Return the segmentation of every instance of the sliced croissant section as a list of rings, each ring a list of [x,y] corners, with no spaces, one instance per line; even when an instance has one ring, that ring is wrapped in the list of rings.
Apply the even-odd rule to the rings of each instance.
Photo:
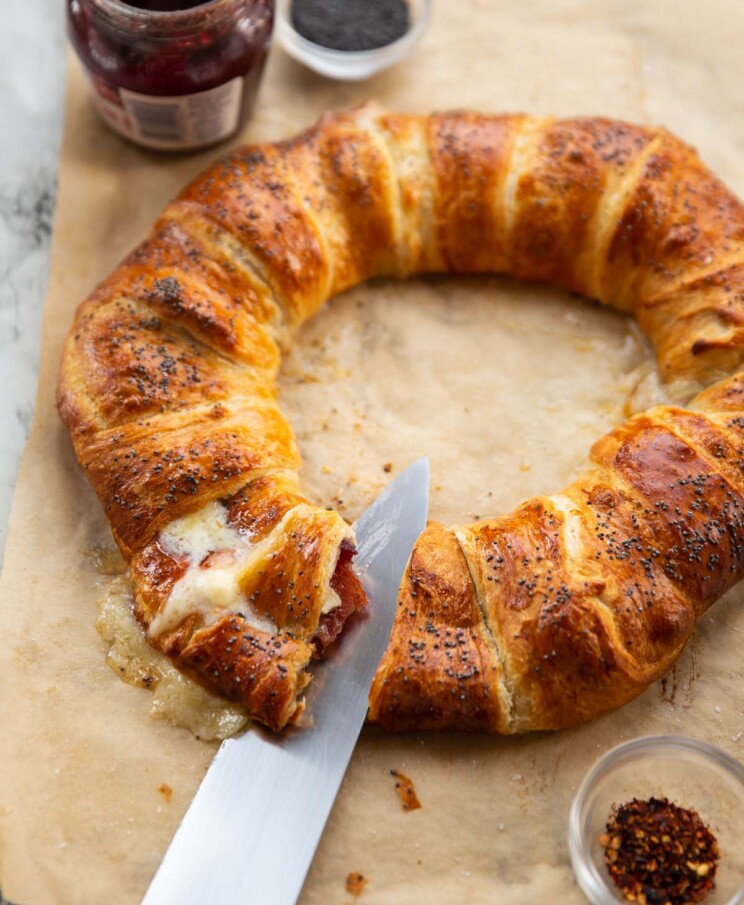
[[[281,328],[280,315],[268,288],[257,279],[254,273],[240,266],[232,249],[226,253],[221,249],[217,227],[194,216],[184,217],[180,208],[167,210],[155,226],[151,237],[126,258],[120,267],[98,287],[93,299],[128,298],[151,308],[154,315],[179,325],[197,339],[230,358],[237,358],[249,366],[266,369],[273,375],[279,367],[279,355],[274,341]]]
[[[466,562],[453,533],[440,524],[431,523],[417,543],[403,579],[392,636],[370,691],[370,719],[389,729],[453,729],[507,731],[511,721],[509,692],[505,683],[498,648],[483,622]]]
[[[285,637],[257,631],[238,616],[227,616],[210,627],[197,629],[182,645],[179,641],[164,649],[178,667],[215,692],[242,705],[253,718],[277,731],[296,722],[304,710],[304,701],[298,698],[311,679],[306,669],[315,653],[310,645]]]
[[[349,617],[367,603],[360,584],[348,567],[353,548],[353,533],[336,512],[314,508],[291,491],[291,477],[270,475],[258,478],[231,499],[213,502],[195,512],[170,522],[154,541],[132,559],[132,567],[138,592],[134,612],[147,631],[151,643],[204,684],[244,706],[248,712],[275,729],[296,719],[304,706],[296,699],[310,679],[303,669],[334,640]]]
[[[388,146],[376,126],[376,117],[380,111],[374,104],[360,107],[357,115],[323,119],[319,123],[317,138],[317,180],[324,196],[321,202],[318,186],[314,186],[309,195],[308,205],[315,211],[326,235],[336,248],[342,243],[342,254],[338,259],[334,257],[333,294],[374,275],[405,275],[404,236],[398,184]]]
[[[592,458],[612,469],[616,476],[644,502],[644,518],[652,527],[658,542],[652,570],[654,576],[661,571],[690,596],[693,611],[696,617],[739,579],[744,562],[744,488],[731,480],[733,476],[705,454],[703,444],[708,442],[708,428],[714,424],[706,420],[703,429],[694,429],[684,438],[661,419],[677,420],[673,409],[637,416],[599,441],[592,450]]]
[[[607,610],[599,599],[606,586],[600,572],[581,555],[587,541],[585,526],[548,497],[527,502],[511,515],[457,529],[487,624],[496,639],[503,658],[504,679],[512,699],[511,719],[504,732],[522,732],[532,729],[553,729],[578,723],[596,714],[597,700],[609,709],[627,700],[627,683],[616,680],[631,670],[626,653],[617,645],[615,627]]]
[[[148,305],[141,304],[131,298],[114,297],[111,301],[89,303],[82,311],[81,322],[70,352],[71,366],[84,393],[60,398],[60,406],[80,406],[80,412],[74,416],[78,430],[108,430],[137,420],[231,401],[239,398],[270,397],[264,374],[272,368],[251,368],[231,359],[182,328],[184,316],[167,320]],[[277,349],[268,337],[255,330],[253,337],[254,360],[272,361]],[[181,293],[180,284],[170,283],[163,292]],[[226,343],[231,340],[223,335],[218,342]]]
[[[433,170],[429,142],[429,124],[427,119],[380,111],[377,115],[376,128],[386,144],[397,183],[398,201],[401,215],[399,249],[401,257],[400,268],[402,275],[425,272],[432,272],[446,269],[441,254],[434,213],[435,207],[436,177]]]
[[[324,252],[315,222],[288,181],[282,177],[282,160],[289,152],[286,146],[266,146],[239,150],[223,159],[189,186],[170,207],[187,221],[192,215],[207,219],[232,236],[242,248],[241,256],[270,287],[290,329],[304,318],[305,308],[316,310],[326,298],[329,279],[329,261]]]

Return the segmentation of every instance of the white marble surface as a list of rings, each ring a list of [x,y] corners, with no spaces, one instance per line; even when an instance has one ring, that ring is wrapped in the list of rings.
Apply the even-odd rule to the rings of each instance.
[[[42,306],[47,280],[64,92],[64,3],[60,0],[13,0],[3,5],[3,27],[0,31],[0,263],[0,477],[0,565],[3,557],[9,512],[18,466],[31,422],[36,388]],[[4,900],[0,892],[0,905],[11,905]]]
[[[32,417],[36,389],[42,305],[47,281],[63,103],[64,79],[64,0],[13,0],[3,7],[3,28],[0,32],[0,113],[2,125],[0,134],[0,388],[0,563],[4,547],[13,488],[21,455]]]

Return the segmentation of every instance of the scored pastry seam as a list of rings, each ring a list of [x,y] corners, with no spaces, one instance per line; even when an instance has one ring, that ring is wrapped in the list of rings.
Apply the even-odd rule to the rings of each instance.
[[[377,117],[381,111],[370,107],[366,112],[362,121],[375,140],[375,146],[382,155],[386,163],[388,174],[387,187],[393,197],[393,202],[390,209],[390,220],[395,236],[395,244],[396,276],[404,276],[410,272],[408,248],[408,244],[405,240],[407,231],[405,227],[406,221],[402,197],[402,176],[399,172],[397,162],[392,152],[386,137],[385,131],[377,121]],[[394,210],[398,216],[392,216]]]
[[[227,258],[232,258],[232,264],[242,270],[254,285],[258,283],[262,291],[256,292],[264,306],[268,297],[270,301],[269,309],[276,314],[264,322],[281,348],[286,343],[292,329],[291,306],[281,295],[278,289],[267,275],[267,268],[246,243],[220,223],[203,202],[178,198],[162,213],[161,218],[175,222],[193,239],[205,246],[207,253],[210,245],[214,246]],[[198,215],[190,217],[180,216],[185,212]]]
[[[394,153],[398,145],[385,122],[380,123],[380,131],[394,161],[394,170],[399,192],[401,214],[408,251],[404,251],[402,258],[405,262],[404,275],[419,272],[424,268],[441,266],[441,252],[436,233],[436,220],[434,210],[434,197],[436,189],[436,175],[428,140],[427,128],[419,120],[407,123],[413,134],[406,137],[406,158],[402,159]],[[416,203],[408,213],[404,202],[404,187],[411,178],[409,170],[412,157],[415,167]]]
[[[515,722],[514,708],[515,702],[515,684],[510,675],[503,651],[503,638],[500,632],[496,633],[489,617],[485,599],[485,589],[482,585],[478,571],[471,562],[468,552],[474,545],[471,532],[468,526],[453,526],[452,530],[457,540],[463,557],[467,566],[474,594],[475,601],[481,615],[481,624],[484,630],[484,635],[499,666],[498,688],[499,710],[499,732],[509,732]],[[477,558],[477,552],[473,549],[473,560]]]
[[[594,615],[601,620],[616,654],[620,652],[625,670],[634,676],[638,667],[637,658],[627,648],[621,637],[613,606],[614,576],[604,568],[597,566],[593,559],[589,563],[597,569],[594,574],[587,573],[585,557],[581,555],[585,545],[581,537],[582,531],[588,529],[576,501],[558,492],[548,498],[554,507],[563,517],[561,532],[563,543],[562,549],[566,555],[565,572],[584,578],[588,586],[594,583],[601,585],[602,589],[599,593],[588,594],[587,599],[592,602]],[[602,475],[602,470],[598,469],[597,476]]]
[[[555,117],[537,117],[531,118],[523,117],[518,120],[517,133],[512,141],[505,166],[507,174],[503,181],[501,205],[505,230],[505,250],[510,270],[514,257],[513,249],[515,226],[518,214],[518,207],[516,200],[520,182],[523,176],[529,172],[528,163],[534,156],[533,151],[540,141],[546,127],[556,122]]]
[[[628,274],[626,283],[612,301],[606,299],[603,290],[604,273],[608,262],[609,250],[622,216],[634,192],[640,183],[648,160],[656,151],[661,143],[661,136],[657,134],[647,142],[634,160],[627,166],[624,174],[609,197],[603,193],[587,228],[588,246],[585,258],[589,263],[592,275],[590,292],[595,299],[602,299],[602,305],[615,306],[626,296],[627,287],[637,279],[638,265]],[[632,313],[636,306],[636,298],[632,295],[629,306],[623,305],[621,309]]]

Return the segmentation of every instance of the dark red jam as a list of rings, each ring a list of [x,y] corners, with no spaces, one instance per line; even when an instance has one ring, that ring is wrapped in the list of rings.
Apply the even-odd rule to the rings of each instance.
[[[95,104],[103,119],[117,132],[142,145],[163,150],[193,150],[220,142],[236,132],[252,111],[270,43],[275,0],[213,0],[196,4],[193,0],[68,0],[68,33],[90,79]]]

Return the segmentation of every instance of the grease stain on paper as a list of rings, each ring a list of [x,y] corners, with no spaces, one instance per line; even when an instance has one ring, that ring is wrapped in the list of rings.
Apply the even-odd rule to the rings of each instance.
[[[696,699],[696,685],[700,674],[697,662],[696,636],[693,634],[681,659],[676,662],[668,673],[659,680],[658,686],[662,700],[673,707],[678,706],[685,710],[690,709]]]
[[[235,735],[247,726],[248,718],[242,708],[210,693],[195,681],[177,670],[168,658],[151,647],[142,628],[135,618],[133,608],[133,584],[126,564],[116,549],[102,548],[88,552],[94,568],[101,576],[96,629],[109,647],[106,662],[126,684],[149,689],[152,693],[150,713],[153,718],[164,719],[191,732],[198,738],[207,741],[218,741]]]

